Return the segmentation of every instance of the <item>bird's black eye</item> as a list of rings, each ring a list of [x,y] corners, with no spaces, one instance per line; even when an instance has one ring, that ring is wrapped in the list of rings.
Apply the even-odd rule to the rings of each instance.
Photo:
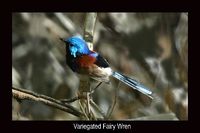
[[[74,45],[71,43],[67,43],[69,47],[70,45],[70,47]]]

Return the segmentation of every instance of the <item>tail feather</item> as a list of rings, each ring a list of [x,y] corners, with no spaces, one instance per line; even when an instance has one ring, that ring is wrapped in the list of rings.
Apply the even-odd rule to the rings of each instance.
[[[134,89],[135,89],[140,92],[146,95],[152,99],[154,98],[151,96],[152,94],[152,90],[151,92],[148,88],[141,84],[137,81],[126,76],[122,74],[117,72],[113,72],[112,76],[126,84]]]

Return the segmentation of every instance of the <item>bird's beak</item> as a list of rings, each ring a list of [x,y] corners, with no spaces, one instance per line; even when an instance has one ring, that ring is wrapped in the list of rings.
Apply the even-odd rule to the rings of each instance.
[[[58,38],[62,41],[64,42],[66,41],[62,38]]]

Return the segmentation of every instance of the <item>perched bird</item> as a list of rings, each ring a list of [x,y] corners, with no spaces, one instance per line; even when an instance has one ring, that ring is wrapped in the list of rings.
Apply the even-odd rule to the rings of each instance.
[[[77,74],[87,75],[91,78],[101,82],[109,82],[110,78],[109,80],[110,76],[111,76],[121,81],[129,86],[134,89],[135,89],[151,98],[152,98],[152,91],[151,91],[146,87],[137,81],[126,76],[118,72],[113,71],[109,66],[108,62],[98,53],[94,51],[89,50],[88,46],[84,39],[83,39],[80,37],[76,36],[72,36],[72,37],[65,39],[60,39],[66,43],[66,60],[67,64],[72,70],[74,72],[79,73]]]

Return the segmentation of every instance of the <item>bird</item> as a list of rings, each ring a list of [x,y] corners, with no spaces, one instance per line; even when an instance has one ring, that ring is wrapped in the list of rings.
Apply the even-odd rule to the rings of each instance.
[[[93,79],[98,81],[101,82],[109,83],[110,81],[110,77],[113,77],[124,83],[130,87],[138,91],[152,99],[153,99],[152,95],[152,91],[147,87],[142,84],[136,80],[129,77],[119,72],[115,71],[113,71],[106,59],[97,52],[90,50],[88,46],[86,41],[80,36],[71,36],[73,37],[65,38],[59,38],[65,43],[66,51],[66,61],[67,65],[71,68],[72,71],[81,75],[86,75]]]

